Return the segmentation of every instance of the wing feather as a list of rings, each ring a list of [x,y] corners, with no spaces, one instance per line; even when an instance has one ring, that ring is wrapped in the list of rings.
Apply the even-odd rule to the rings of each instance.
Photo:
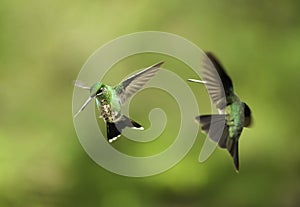
[[[160,62],[147,68],[122,81],[121,82],[119,85],[115,86],[115,91],[116,89],[117,94],[120,98],[121,105],[122,103],[123,105],[128,98],[129,98],[144,86],[158,71],[160,67],[164,62]]]
[[[213,102],[217,107],[218,108],[222,110],[226,107],[226,102],[228,103],[227,97],[233,94],[233,87],[232,82],[230,78],[226,73],[224,69],[220,63],[211,52],[207,52],[205,57],[204,58],[203,63],[202,80],[205,81],[205,84],[207,88],[209,94]]]

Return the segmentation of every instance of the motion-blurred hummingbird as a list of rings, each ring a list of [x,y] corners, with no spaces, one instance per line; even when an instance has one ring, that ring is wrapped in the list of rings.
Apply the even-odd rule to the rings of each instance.
[[[140,130],[144,129],[140,124],[132,120],[126,116],[121,113],[121,107],[128,99],[145,85],[158,71],[163,62],[160,62],[141,71],[126,79],[122,81],[116,86],[112,87],[101,82],[98,82],[89,87],[85,85],[78,81],[75,82],[75,86],[85,89],[90,90],[90,96],[75,115],[75,118],[95,97],[97,107],[100,113],[99,118],[103,118],[106,123],[107,131],[107,138],[110,143],[116,139],[121,136],[122,130],[126,127],[128,127]]]
[[[201,115],[196,117],[196,121],[202,125],[201,130],[208,134],[213,141],[218,142],[219,147],[226,148],[232,157],[236,171],[239,172],[239,162],[238,141],[244,127],[249,127],[251,124],[251,111],[247,104],[240,101],[239,97],[234,93],[232,81],[231,80],[218,60],[212,53],[206,52],[203,63],[202,80],[189,79],[189,81],[201,83],[205,84],[212,102],[218,107],[219,114],[207,115]]]

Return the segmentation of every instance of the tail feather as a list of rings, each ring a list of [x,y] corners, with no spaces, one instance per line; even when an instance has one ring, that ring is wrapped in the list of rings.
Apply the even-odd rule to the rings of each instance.
[[[107,122],[107,138],[109,142],[112,142],[121,136],[122,130],[126,127],[132,128],[134,129],[143,130],[144,128],[138,123],[132,120],[124,115],[123,115],[115,122]]]
[[[229,139],[227,145],[227,149],[232,157],[233,159],[234,165],[237,172],[239,171],[239,159],[238,144],[238,140],[234,139]]]
[[[109,142],[111,142],[115,140],[122,135],[121,134],[121,133],[116,126],[115,123],[111,122],[108,122],[106,123],[107,127],[107,138]]]
[[[228,152],[229,152],[233,159],[234,166],[237,172],[239,171],[239,160],[238,145],[238,141],[237,139],[229,138],[229,126],[225,124],[227,123],[225,121],[226,115],[222,114],[218,114],[214,115],[203,115],[196,117],[196,120],[202,125],[201,129],[206,133],[207,133],[212,140],[218,143],[219,147],[223,148],[227,148]]]

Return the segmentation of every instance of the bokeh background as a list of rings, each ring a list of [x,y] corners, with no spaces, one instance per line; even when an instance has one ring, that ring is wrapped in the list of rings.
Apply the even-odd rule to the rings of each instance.
[[[210,1],[149,0],[135,1],[106,1],[58,0],[46,1],[30,0],[26,1],[8,0],[0,0],[0,95],[1,99],[0,134],[0,207],[101,206],[249,206],[299,206],[300,200],[299,112],[300,38],[300,2],[295,0],[279,1],[264,0],[240,1],[236,0]],[[182,36],[193,42],[203,49],[213,51],[219,58],[234,81],[236,91],[240,96],[252,109],[254,120],[253,128],[244,130],[240,142],[240,159],[241,169],[239,175],[234,172],[231,158],[226,151],[218,149],[205,163],[199,163],[197,159],[205,138],[203,134],[199,134],[193,148],[179,164],[162,174],[145,178],[133,178],[120,176],[109,172],[100,167],[91,160],[80,145],[73,127],[71,102],[73,88],[72,84],[85,61],[98,47],[121,35],[146,30],[154,30],[174,33]],[[131,109],[133,118],[149,128],[150,124],[146,114],[154,107],[161,107],[166,111],[169,121],[163,134],[155,141],[146,146],[126,139],[120,139],[113,146],[132,155],[142,155],[155,154],[169,145],[180,123],[176,102],[166,93],[149,89],[141,92],[133,100],[137,108]],[[146,54],[132,57],[118,63],[105,78],[106,83],[116,84],[128,74],[149,65],[162,58],[166,60],[165,67],[175,72],[185,79],[194,75],[187,66],[172,58]],[[190,84],[201,106],[198,110],[202,113],[210,113],[210,103],[204,88],[196,84]]]

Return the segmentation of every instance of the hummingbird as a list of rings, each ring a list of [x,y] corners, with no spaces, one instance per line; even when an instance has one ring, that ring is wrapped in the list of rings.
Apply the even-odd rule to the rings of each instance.
[[[205,84],[209,95],[212,101],[216,106],[220,114],[204,115],[196,116],[196,122],[202,125],[201,129],[205,133],[214,141],[217,142],[220,148],[226,148],[232,158],[236,172],[239,172],[239,157],[238,144],[243,128],[251,125],[252,120],[251,115],[251,111],[248,105],[240,100],[240,99],[234,92],[232,81],[217,58],[210,52],[206,52],[203,63],[202,80],[188,79],[190,81]],[[217,133],[218,129],[221,133]]]
[[[100,113],[99,119],[100,117],[105,121],[107,130],[107,138],[110,143],[117,139],[117,138],[121,136],[122,130],[126,127],[128,127],[139,130],[144,130],[144,128],[138,123],[126,116],[121,113],[121,107],[127,100],[144,86],[152,77],[156,75],[160,67],[164,62],[160,62],[133,75],[128,78],[123,80],[117,85],[113,87],[105,84],[101,82],[98,82],[89,87],[79,81],[75,81],[75,86],[80,88],[85,89],[90,91],[90,96],[74,116],[74,119],[94,98],[96,101],[96,106]]]

